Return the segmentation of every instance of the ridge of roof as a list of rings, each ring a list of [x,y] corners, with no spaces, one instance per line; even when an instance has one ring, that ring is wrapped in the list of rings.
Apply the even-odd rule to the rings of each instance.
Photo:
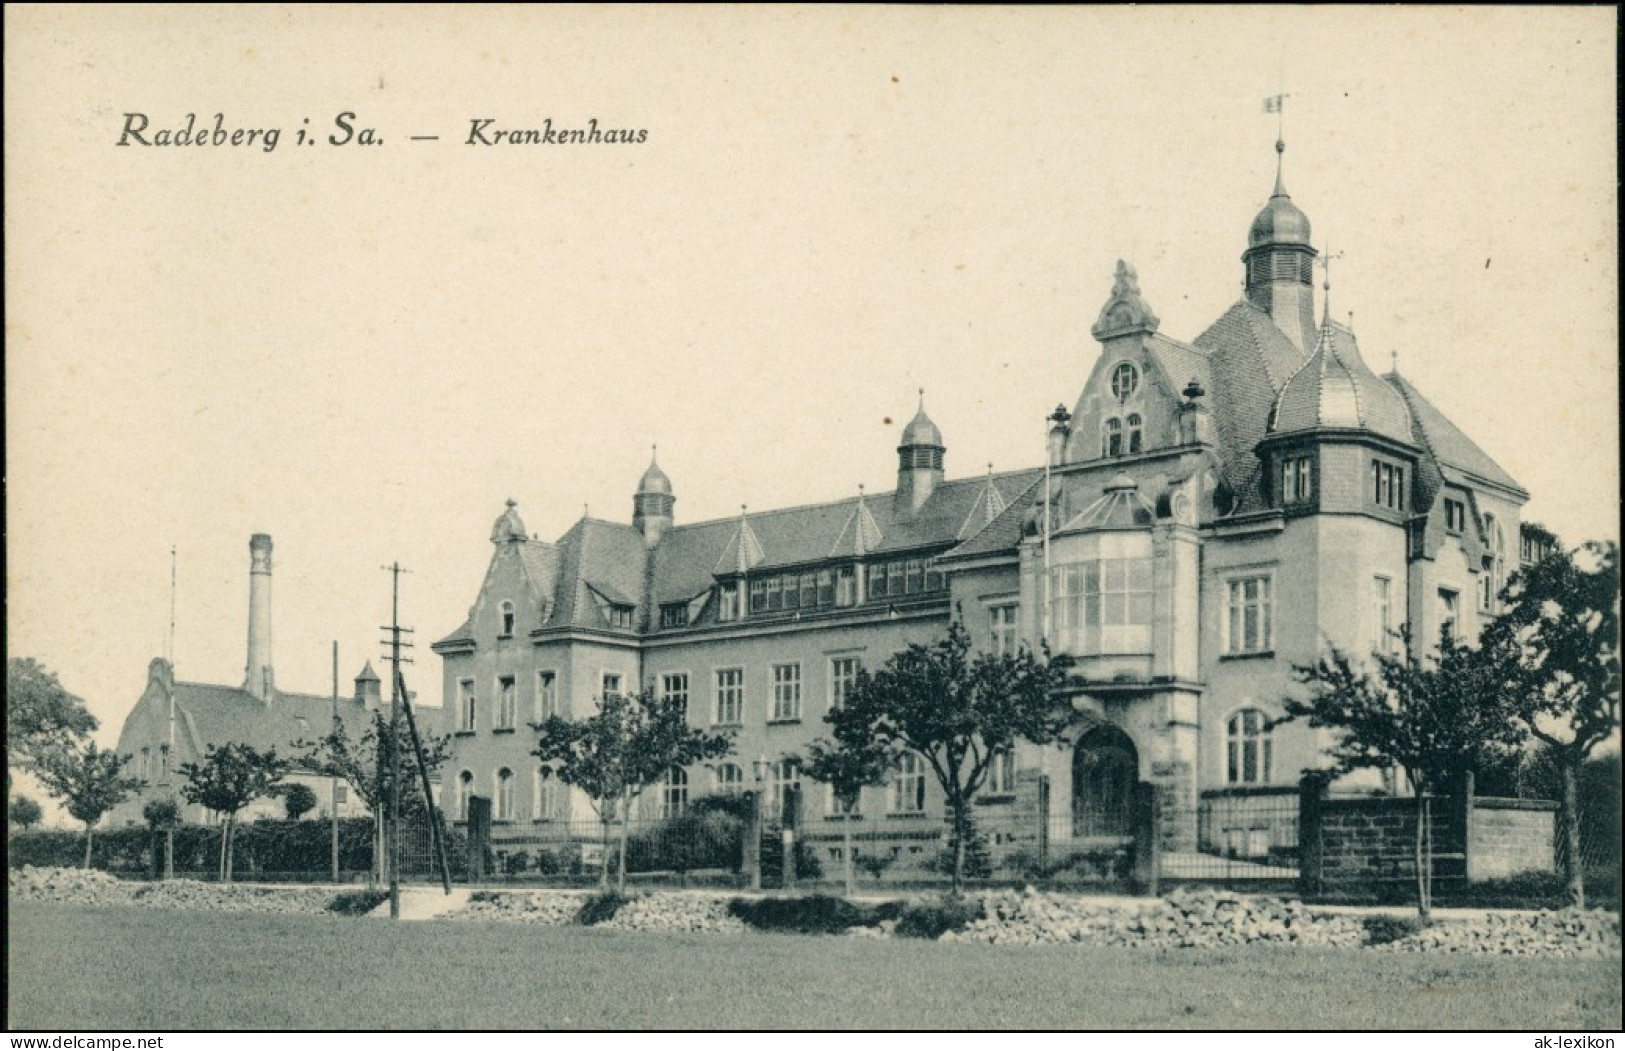
[[[855,494],[829,500],[815,501],[764,510],[748,512],[750,519],[757,522],[769,517],[829,508],[833,506],[854,502],[859,498]],[[985,482],[986,473],[938,482],[932,497],[945,491]],[[677,530],[692,529],[738,522],[738,514],[672,525],[666,532]],[[879,491],[865,490],[864,497],[878,505],[885,505],[895,497],[895,489]],[[1018,477],[1039,468],[1008,469],[994,472],[993,477],[1002,480]]]

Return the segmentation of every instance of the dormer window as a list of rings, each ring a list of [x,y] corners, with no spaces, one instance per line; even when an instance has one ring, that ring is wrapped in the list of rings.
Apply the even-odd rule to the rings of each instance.
[[[1137,414],[1131,414],[1126,418],[1127,440],[1127,451],[1131,454],[1142,452],[1142,417]]]
[[[1282,505],[1307,502],[1313,498],[1313,472],[1312,459],[1308,456],[1287,456],[1281,460],[1281,485],[1280,492]]]
[[[608,607],[607,615],[611,627],[616,628],[628,629],[632,628],[633,615],[634,607],[620,604],[612,604]]]
[[[1102,452],[1103,456],[1112,457],[1121,456],[1123,446],[1122,421],[1115,417],[1105,419],[1104,426]]]
[[[1372,501],[1376,506],[1402,512],[1406,508],[1405,493],[1405,472],[1404,467],[1378,460],[1372,460],[1371,489]]]
[[[665,603],[661,607],[661,619],[660,624],[662,628],[672,628],[686,626],[689,622],[689,604],[686,602]]]
[[[505,638],[513,637],[515,623],[515,613],[514,604],[510,601],[503,601],[500,606],[500,637]]]
[[[738,621],[740,608],[738,584],[722,584],[718,590],[718,603],[717,620],[723,622]]]
[[[1445,523],[1447,532],[1454,534],[1460,534],[1465,531],[1466,513],[1466,507],[1464,503],[1447,497],[1444,501]]]
[[[1117,365],[1113,370],[1110,383],[1112,393],[1120,403],[1126,401],[1137,391],[1139,377],[1138,371],[1134,365],[1126,361]]]

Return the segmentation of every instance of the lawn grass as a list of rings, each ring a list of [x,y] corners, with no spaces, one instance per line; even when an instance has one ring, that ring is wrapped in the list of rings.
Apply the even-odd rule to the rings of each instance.
[[[1031,948],[752,933],[745,935],[658,934],[447,921],[400,923],[333,916],[235,914],[17,903],[9,907],[9,1026],[22,1029],[759,1028],[1265,1028],[1617,1029],[1622,1021],[1619,962],[1395,955],[1356,950],[1247,949],[1162,951],[1073,947]]]

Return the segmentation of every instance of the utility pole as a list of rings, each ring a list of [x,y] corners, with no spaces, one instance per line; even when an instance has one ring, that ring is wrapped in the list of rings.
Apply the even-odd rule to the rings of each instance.
[[[389,632],[389,659],[392,670],[392,684],[388,740],[389,788],[386,818],[386,843],[391,919],[398,920],[400,913],[399,846],[400,802],[400,753],[399,730],[403,680],[400,669],[402,647],[410,648],[410,643],[403,643],[400,635],[411,631],[399,625],[399,575],[407,571],[396,562],[382,568],[392,574],[392,623],[383,629]]]
[[[338,801],[338,777],[333,775],[330,779],[331,844],[331,878],[334,883],[338,883],[340,878],[339,826]],[[332,733],[337,734],[340,728],[338,704],[338,641],[334,639],[332,649]]]
[[[441,871],[444,892],[449,896],[451,878],[444,831],[434,799],[426,757],[414,719],[410,692],[401,676],[399,690],[404,703],[406,726],[412,742],[421,784],[433,849]]]

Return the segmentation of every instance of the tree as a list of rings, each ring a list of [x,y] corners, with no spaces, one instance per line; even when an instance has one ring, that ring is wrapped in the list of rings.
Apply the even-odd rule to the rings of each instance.
[[[1306,719],[1310,726],[1341,731],[1330,753],[1338,775],[1362,768],[1403,769],[1412,788],[1417,809],[1414,857],[1418,914],[1425,923],[1431,919],[1432,869],[1431,796],[1456,786],[1464,774],[1520,744],[1524,732],[1505,701],[1504,666],[1496,654],[1469,647],[1453,639],[1443,631],[1437,654],[1421,657],[1373,653],[1374,671],[1356,667],[1348,655],[1334,646],[1314,664],[1293,666],[1294,678],[1312,689],[1308,700],[1290,696],[1282,699],[1286,715],[1280,722]]]
[[[809,743],[807,758],[790,757],[806,776],[817,782],[829,785],[841,811],[847,815],[855,814],[862,788],[883,783],[893,760],[889,751],[873,742],[854,742],[853,748],[843,748],[823,738]],[[847,895],[855,893],[854,863],[851,820],[842,822],[844,873]]]
[[[1564,868],[1572,901],[1583,908],[1585,900],[1580,841],[1578,773],[1592,751],[1618,733],[1621,689],[1619,600],[1621,583],[1618,545],[1591,541],[1575,551],[1558,551],[1514,574],[1501,594],[1506,611],[1483,632],[1483,648],[1506,654],[1512,671],[1507,678],[1510,701],[1529,731],[1557,760],[1561,769],[1565,832]]]
[[[32,799],[25,796],[16,796],[11,799],[8,808],[8,818],[10,823],[17,826],[25,831],[41,821],[43,815],[41,807]]]
[[[98,727],[97,720],[88,712],[82,699],[68,692],[53,673],[31,658],[10,658],[7,663],[6,735],[8,746],[8,761],[12,766],[36,770],[54,756],[71,751]]]
[[[232,876],[231,846],[237,814],[255,800],[282,793],[281,781],[292,765],[290,761],[278,756],[274,748],[260,751],[247,744],[234,742],[220,746],[210,745],[201,764],[188,762],[179,766],[179,771],[188,781],[180,790],[186,800],[223,816],[220,853],[220,879],[229,882]]]
[[[297,762],[301,769],[323,776],[340,778],[348,784],[374,816],[373,879],[380,878],[383,858],[383,817],[389,801],[393,770],[389,760],[392,741],[398,736],[402,749],[400,767],[402,782],[400,788],[404,811],[411,811],[420,795],[415,783],[416,765],[408,748],[410,738],[403,709],[398,713],[394,728],[382,712],[374,711],[366,730],[353,739],[343,722],[336,721],[328,734],[314,742],[297,742],[295,746],[305,752]],[[422,740],[425,765],[431,773],[441,767],[450,756],[450,737]]]
[[[685,703],[676,698],[657,698],[651,690],[635,695],[609,694],[601,699],[595,712],[583,720],[569,721],[555,715],[534,726],[540,738],[534,753],[561,782],[581,789],[600,819],[606,861],[600,872],[600,887],[608,888],[609,825],[620,815],[617,889],[624,892],[628,812],[633,801],[672,769],[732,754],[732,734],[701,731],[688,725]]]
[[[163,879],[172,879],[174,874],[173,859],[173,831],[181,822],[180,808],[172,798],[149,800],[143,808],[143,817],[154,835],[163,832],[165,846],[163,872]]]
[[[92,740],[82,750],[66,745],[43,754],[36,773],[49,794],[63,802],[71,816],[84,823],[86,832],[85,868],[91,865],[93,829],[103,816],[144,784],[141,780],[124,776],[123,769],[132,757],[102,751]]]
[[[313,790],[303,783],[288,784],[282,794],[286,816],[291,821],[298,821],[305,814],[316,808],[318,801]]]
[[[966,844],[972,835],[971,802],[986,781],[997,755],[1019,739],[1042,745],[1056,743],[1075,718],[1070,708],[1056,696],[1066,683],[1068,662],[1062,657],[1051,661],[1047,648],[1040,657],[1025,649],[1015,654],[972,656],[970,635],[956,618],[943,639],[930,645],[913,644],[892,656],[874,675],[861,668],[844,704],[825,714],[838,748],[857,754],[878,746],[895,756],[902,750],[914,751],[926,761],[947,799],[954,839],[953,890],[958,895],[962,888]]]

